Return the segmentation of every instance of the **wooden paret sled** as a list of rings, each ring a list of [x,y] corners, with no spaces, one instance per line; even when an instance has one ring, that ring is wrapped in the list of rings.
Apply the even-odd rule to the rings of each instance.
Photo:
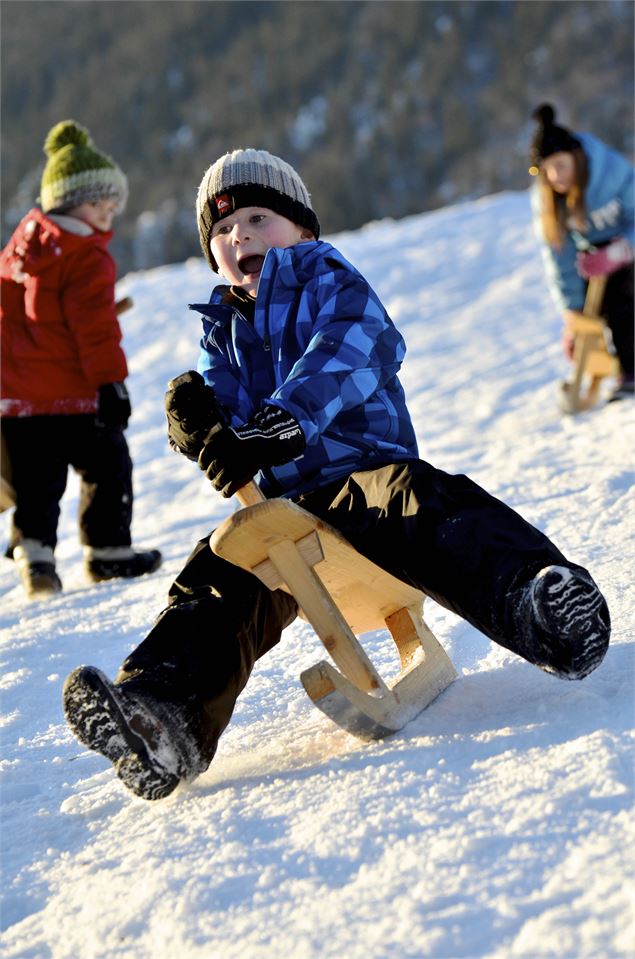
[[[423,593],[397,579],[361,555],[338,531],[287,499],[265,500],[253,481],[237,493],[243,507],[227,519],[210,537],[212,552],[254,574],[271,590],[282,588],[295,597],[302,617],[312,625],[334,663],[321,661],[301,673],[301,682],[316,706],[340,726],[361,739],[380,739],[402,728],[432,702],[457,676],[452,662],[422,618]],[[357,638],[363,633],[387,627],[398,649],[402,670],[389,684],[382,679]]]
[[[569,327],[574,336],[573,375],[571,381],[561,383],[560,405],[563,412],[573,414],[589,409],[597,402],[601,380],[608,376],[616,376],[619,372],[619,364],[617,358],[608,352],[606,340],[606,322],[599,316],[606,284],[607,276],[596,276],[589,279],[582,317],[572,321]]]

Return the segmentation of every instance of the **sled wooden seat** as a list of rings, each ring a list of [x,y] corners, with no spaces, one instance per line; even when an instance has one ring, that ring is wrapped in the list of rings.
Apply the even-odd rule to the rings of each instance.
[[[608,352],[606,340],[606,323],[599,315],[607,279],[604,275],[589,280],[583,313],[584,315],[571,321],[568,327],[574,336],[573,373],[572,379],[561,384],[561,407],[564,412],[573,414],[591,408],[597,401],[602,378],[619,375],[619,363],[616,357]]]
[[[301,681],[315,705],[339,725],[362,739],[378,739],[401,728],[431,703],[456,677],[456,672],[447,654],[424,622],[422,612],[424,593],[398,580],[360,554],[337,530],[290,501],[281,499],[263,500],[255,484],[249,484],[251,504],[233,514],[213,533],[209,544],[215,553],[257,576],[270,589],[284,589],[295,597],[302,617],[312,626],[338,668],[324,660],[301,673]],[[400,655],[401,670],[391,682],[383,681],[357,638],[363,633],[387,627]]]

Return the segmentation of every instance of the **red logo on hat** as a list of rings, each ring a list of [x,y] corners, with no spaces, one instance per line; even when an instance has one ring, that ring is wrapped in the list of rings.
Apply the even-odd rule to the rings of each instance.
[[[215,198],[218,214],[221,218],[231,212],[233,208],[233,204],[232,199],[228,193]]]

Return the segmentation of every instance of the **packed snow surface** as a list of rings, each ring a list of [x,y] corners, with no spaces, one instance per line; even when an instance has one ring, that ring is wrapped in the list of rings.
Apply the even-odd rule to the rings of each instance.
[[[374,285],[409,345],[402,376],[424,458],[448,472],[465,472],[546,532],[570,559],[588,567],[607,596],[614,626],[611,646],[602,666],[582,683],[557,680],[489,642],[469,625],[429,602],[427,620],[455,662],[460,677],[423,713],[398,734],[366,745],[335,727],[312,705],[299,683],[300,671],[324,656],[310,628],[299,620],[284,633],[280,646],[258,663],[208,773],[162,802],[148,803],[127,793],[106,761],[76,743],[62,720],[61,690],[67,672],[85,662],[113,675],[122,658],[145,636],[189,550],[238,505],[218,497],[196,466],[168,449],[162,399],[168,379],[196,365],[200,319],[186,304],[206,300],[215,281],[202,259],[125,276],[117,289],[136,303],[122,318],[134,409],[128,434],[135,465],[134,543],[163,550],[166,562],[158,573],[135,581],[86,584],[76,530],[77,478],[70,479],[63,507],[57,556],[65,592],[47,601],[26,602],[11,561],[0,560],[2,651],[2,948],[5,959],[273,959],[418,959],[633,956],[633,489],[634,409],[628,400],[568,419],[558,411],[558,385],[568,370],[559,346],[560,322],[546,289],[526,193],[508,193],[330,238]],[[365,643],[384,674],[395,667],[388,639],[376,632]],[[3,514],[0,532],[6,542],[10,514]]]

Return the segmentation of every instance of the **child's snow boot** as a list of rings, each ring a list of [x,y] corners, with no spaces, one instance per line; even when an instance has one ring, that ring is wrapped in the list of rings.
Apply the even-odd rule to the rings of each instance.
[[[53,549],[37,540],[27,538],[18,543],[12,550],[12,555],[23,584],[28,599],[42,598],[62,591],[62,583],[56,571]]]
[[[562,650],[561,661],[558,665],[548,669],[568,679],[581,679],[594,670],[601,662],[607,650],[610,633],[610,617],[606,602],[600,591],[588,573],[580,569],[552,565],[541,570],[530,583],[527,597],[534,621],[547,638],[546,645],[552,650]]]
[[[67,721],[74,734],[83,744],[100,753],[114,765],[116,773],[127,788],[137,795],[148,800],[161,799],[172,793],[180,781],[194,778],[206,768],[183,709],[176,706],[158,701],[139,692],[127,692],[124,684],[114,684],[97,668],[82,665],[68,676],[63,689],[63,705]]]
[[[153,572],[161,565],[162,556],[159,550],[136,551],[131,547],[98,547],[86,546],[85,551],[85,566],[87,577],[93,582],[98,582],[116,578],[132,578]]]

